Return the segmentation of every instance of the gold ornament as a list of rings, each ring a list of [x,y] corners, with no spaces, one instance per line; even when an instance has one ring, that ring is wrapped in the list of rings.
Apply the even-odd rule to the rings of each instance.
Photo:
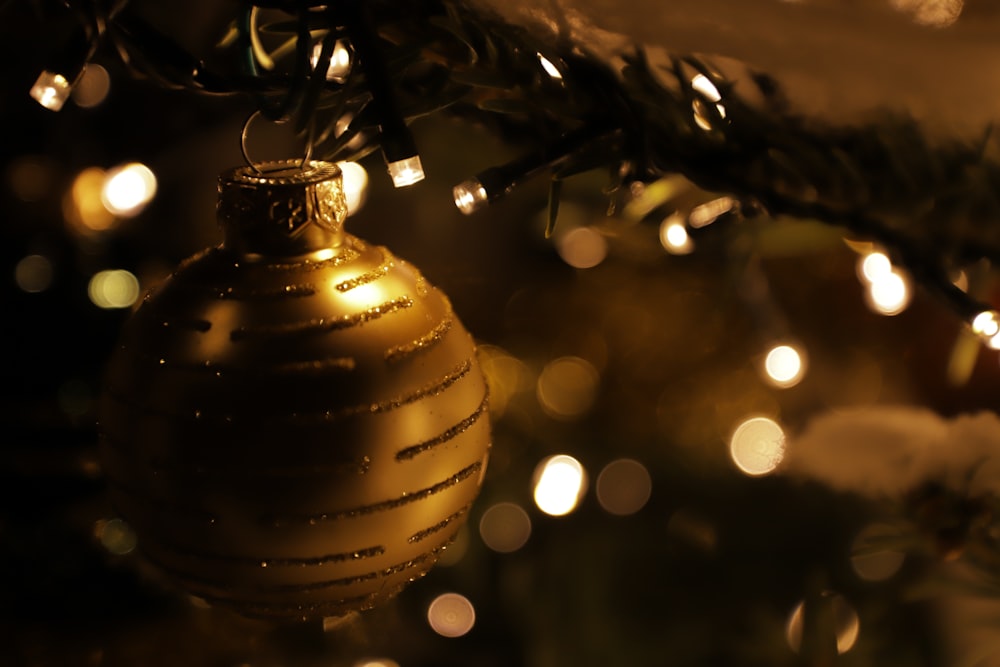
[[[426,573],[456,534],[481,486],[490,446],[486,388],[471,337],[453,313],[449,301],[411,265],[342,231],[346,208],[339,167],[325,162],[278,162],[233,170],[220,177],[219,217],[225,242],[187,260],[147,298],[128,322],[110,362],[102,407],[102,450],[113,502],[137,533],[143,554],[195,596],[232,607],[244,615],[279,619],[335,616],[377,605]]]

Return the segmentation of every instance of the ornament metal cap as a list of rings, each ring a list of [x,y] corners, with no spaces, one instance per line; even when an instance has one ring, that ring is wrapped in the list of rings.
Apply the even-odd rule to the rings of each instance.
[[[244,166],[224,172],[219,178],[218,221],[224,232],[224,248],[244,256],[299,256],[339,246],[343,239],[343,223],[347,215],[347,206],[340,167],[333,163],[320,161],[283,160]]]

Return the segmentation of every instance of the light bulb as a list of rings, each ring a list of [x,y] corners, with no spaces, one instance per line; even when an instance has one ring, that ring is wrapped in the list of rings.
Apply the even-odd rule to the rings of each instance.
[[[455,205],[463,214],[468,215],[485,207],[488,203],[488,194],[482,183],[476,178],[471,178],[463,182],[453,188],[453,193]]]
[[[414,156],[388,163],[387,166],[388,172],[396,188],[405,187],[416,183],[423,180],[425,176],[418,154]]]
[[[981,312],[975,316],[971,324],[972,331],[978,335],[987,338],[991,338],[1000,333],[1000,318],[996,311],[989,310]]]
[[[351,51],[345,40],[338,40],[335,45],[327,66],[326,75],[327,80],[341,83],[345,82],[351,69]],[[317,67],[323,48],[323,42],[319,41],[314,46],[310,61],[314,69]]]
[[[53,71],[43,70],[30,90],[30,96],[42,106],[52,111],[59,111],[71,94],[73,86],[64,75]]]

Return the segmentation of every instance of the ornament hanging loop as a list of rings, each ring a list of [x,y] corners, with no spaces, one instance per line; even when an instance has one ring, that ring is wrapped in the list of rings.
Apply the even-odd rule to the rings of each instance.
[[[256,118],[263,114],[259,109],[252,112],[245,121],[242,128],[240,142],[241,153],[247,165],[259,175],[264,173],[259,166],[265,163],[252,160],[248,150],[247,141],[250,128]],[[314,147],[314,135],[311,123],[306,136],[305,150],[304,154],[298,161],[299,169],[304,171],[311,161]],[[288,118],[281,118],[271,122],[278,125],[286,123]]]

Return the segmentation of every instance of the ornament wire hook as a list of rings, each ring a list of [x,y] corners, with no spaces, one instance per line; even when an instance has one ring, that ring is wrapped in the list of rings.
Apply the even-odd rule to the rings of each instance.
[[[264,164],[255,162],[250,156],[247,146],[247,139],[250,127],[253,122],[262,113],[259,109],[252,112],[245,121],[242,128],[240,142],[241,153],[245,161],[259,176],[264,172],[260,169],[259,164]],[[312,157],[314,146],[314,127],[310,122],[306,138],[305,152],[299,163],[299,169],[304,171],[309,163]],[[279,124],[286,122],[286,117],[272,122]]]

